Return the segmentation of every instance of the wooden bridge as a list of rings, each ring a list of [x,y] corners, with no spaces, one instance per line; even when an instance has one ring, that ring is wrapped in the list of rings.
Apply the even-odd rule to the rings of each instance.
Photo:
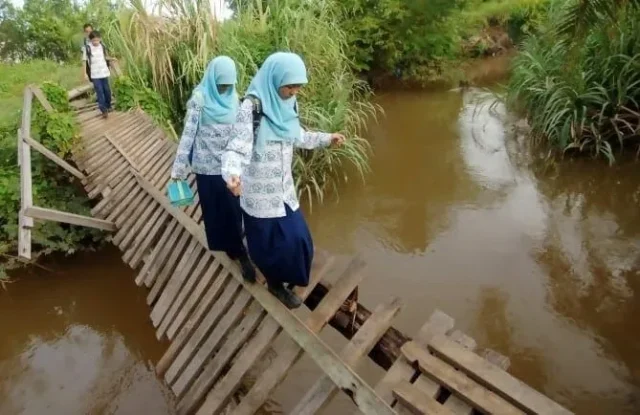
[[[81,146],[74,152],[73,166],[30,137],[31,104],[34,96],[48,112],[53,110],[39,88],[26,87],[21,129],[18,138],[22,196],[19,254],[30,258],[30,233],[35,220],[51,220],[112,231],[112,241],[122,252],[122,260],[138,271],[134,283],[148,289],[147,302],[158,339],[167,338],[171,344],[155,368],[174,395],[179,414],[252,414],[259,410],[302,355],[307,353],[324,373],[289,413],[296,415],[318,413],[336,393],[347,393],[358,411],[367,414],[413,413],[418,414],[566,414],[570,412],[505,372],[510,360],[491,350],[478,350],[475,340],[455,329],[453,319],[437,309],[411,341],[390,326],[402,305],[393,297],[369,313],[353,298],[365,276],[365,264],[357,257],[344,264],[330,256],[319,254],[313,265],[311,284],[296,293],[303,298],[316,295],[310,315],[301,320],[299,312],[290,312],[260,284],[245,284],[236,265],[222,253],[208,251],[198,203],[180,210],[172,206],[164,195],[177,145],[142,112],[114,113],[106,120],[100,117],[93,103],[75,100],[87,89],[70,92],[82,134]],[[80,180],[94,204],[91,218],[32,205],[30,153],[33,148]],[[375,386],[370,385],[353,370],[362,359],[386,343],[387,372]],[[340,351],[333,350],[317,334],[330,322],[337,327],[348,327],[350,342]],[[265,365],[262,357],[272,348],[277,356]],[[193,176],[189,180],[197,195]],[[325,282],[330,277],[335,281],[332,286]]]

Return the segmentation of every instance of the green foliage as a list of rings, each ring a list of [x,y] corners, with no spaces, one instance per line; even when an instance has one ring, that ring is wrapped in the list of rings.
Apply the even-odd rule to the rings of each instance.
[[[614,19],[609,12],[585,15],[592,16],[588,27],[584,26],[582,14],[575,15],[575,2],[557,5],[558,9],[550,15],[549,27],[541,35],[530,38],[524,45],[523,52],[514,60],[512,77],[509,87],[510,103],[526,111],[536,140],[545,142],[563,151],[585,152],[593,156],[603,156],[612,164],[615,159],[615,149],[638,143],[638,133],[640,127],[640,9],[631,2],[616,9]]]
[[[91,0],[85,3],[78,3],[71,0],[25,0],[22,9],[16,9],[9,0],[0,0],[0,60],[7,61],[34,59],[47,59],[59,62],[73,60],[79,60],[83,38],[82,29],[84,23],[91,22],[97,29],[115,18],[115,6],[108,0]]]
[[[164,9],[173,11],[171,19],[162,19],[148,13],[140,6],[121,15],[119,21],[109,29],[107,40],[127,64],[125,72],[131,77],[122,81],[122,92],[117,92],[118,101],[122,100],[130,105],[136,101],[136,95],[150,89],[159,93],[171,111],[171,119],[177,130],[181,129],[186,103],[200,79],[209,60],[219,54],[227,54],[237,62],[240,80],[239,90],[244,91],[251,77],[270,53],[280,50],[290,50],[302,55],[308,67],[310,83],[304,88],[300,98],[300,109],[304,125],[311,129],[327,131],[343,131],[351,138],[344,148],[297,153],[294,165],[298,193],[320,197],[346,177],[343,167],[344,163],[353,164],[362,175],[368,168],[368,143],[357,136],[358,131],[376,110],[368,101],[370,89],[354,75],[347,53],[347,40],[335,17],[334,3],[330,1],[281,0],[268,2],[268,7],[259,1],[238,2],[235,18],[219,24],[211,13],[209,2],[168,1],[160,3]]]
[[[19,126],[19,114],[15,114],[12,120],[7,119],[0,124],[0,279],[7,274],[5,270],[19,264],[14,254],[17,248],[18,214],[20,207],[20,176],[17,161],[17,130]],[[56,165],[33,150],[31,155],[34,205],[88,215],[90,210],[86,197],[79,186],[72,182],[70,176]],[[63,157],[68,155],[77,138],[77,129],[66,98],[66,90],[57,84],[46,82],[40,86],[56,111],[49,115],[35,99],[32,108],[32,137]],[[42,222],[32,229],[32,240],[36,257],[41,254],[56,252],[72,253],[79,249],[90,249],[102,240],[101,233],[89,229],[51,222]],[[9,75],[7,79],[22,79],[11,72],[29,72],[30,64],[2,67],[2,73]],[[16,98],[21,102],[22,95],[21,90],[27,85],[9,85],[8,91],[21,91]],[[3,96],[0,102],[5,102],[9,97]],[[31,77],[26,83],[37,81]]]
[[[157,124],[167,128],[172,132],[174,131],[170,122],[170,112],[167,104],[158,92],[144,85],[136,84],[129,76],[120,76],[113,82],[113,90],[118,99],[115,104],[115,108],[120,111],[127,111],[139,108],[149,115]]]

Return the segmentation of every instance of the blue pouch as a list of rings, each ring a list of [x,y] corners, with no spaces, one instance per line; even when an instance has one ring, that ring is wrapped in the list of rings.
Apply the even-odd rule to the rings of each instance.
[[[168,196],[170,201],[172,205],[178,207],[183,206],[187,206],[192,204],[194,199],[194,195],[187,182],[183,180],[173,180],[168,186]]]

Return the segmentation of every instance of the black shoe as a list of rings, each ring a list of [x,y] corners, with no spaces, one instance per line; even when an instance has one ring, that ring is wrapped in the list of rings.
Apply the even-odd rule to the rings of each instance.
[[[268,285],[268,290],[285,305],[288,309],[294,309],[299,308],[302,304],[302,299],[297,296],[288,289],[281,284],[277,284],[273,285]]]
[[[244,280],[249,283],[256,283],[256,273],[255,268],[251,262],[248,256],[246,254],[238,258],[238,262],[240,263],[242,275]]]

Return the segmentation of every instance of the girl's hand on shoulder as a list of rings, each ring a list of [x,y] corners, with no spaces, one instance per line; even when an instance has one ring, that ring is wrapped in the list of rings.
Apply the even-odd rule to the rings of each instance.
[[[342,134],[338,133],[335,133],[331,134],[331,144],[335,146],[342,146],[345,141],[346,141],[346,137]]]

